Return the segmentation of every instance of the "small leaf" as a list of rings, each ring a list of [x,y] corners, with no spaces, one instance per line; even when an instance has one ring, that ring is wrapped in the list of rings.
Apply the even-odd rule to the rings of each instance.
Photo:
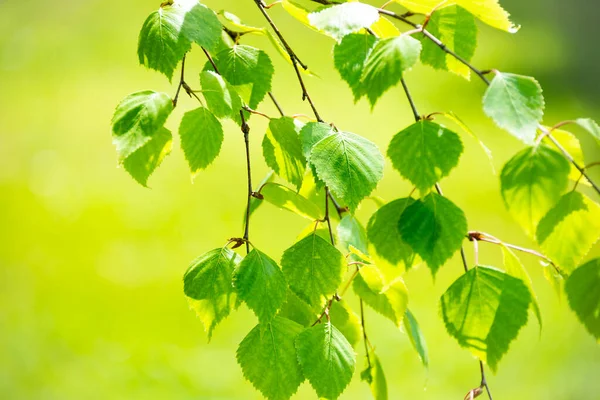
[[[299,135],[302,146],[302,150],[305,158],[308,160],[310,159],[310,155],[315,144],[316,144],[324,138],[336,134],[332,126],[321,122],[309,122],[302,127]]]
[[[568,272],[573,270],[590,250],[600,237],[600,206],[579,192],[572,191],[561,198],[558,202],[541,220],[537,229],[537,240],[544,253],[558,265]]]
[[[575,312],[578,318],[588,331],[591,334],[600,342],[600,292],[598,289],[600,286],[600,259],[596,258],[577,268],[573,272],[566,281],[565,285],[565,289],[571,309]]]
[[[242,109],[242,101],[235,89],[218,74],[212,71],[203,71],[200,75],[200,79],[202,87],[202,94],[206,100],[208,109],[218,118],[229,118],[241,126],[240,110]]]
[[[416,319],[409,309],[407,308],[405,316],[403,320],[405,330],[410,340],[413,347],[417,352],[425,368],[428,368],[429,364],[429,360],[428,351],[426,343],[425,338]]]
[[[287,400],[295,393],[300,385],[305,379],[299,364],[296,352],[295,343],[296,337],[302,330],[302,326],[285,318],[275,317],[271,322],[257,325],[241,342],[237,351],[237,360],[242,369],[245,378],[269,400]]]
[[[262,187],[261,192],[265,200],[279,208],[287,210],[312,221],[317,220],[321,218],[321,213],[319,207],[294,191],[282,185],[274,183],[267,183]]]
[[[164,127],[158,129],[149,141],[126,158],[123,162],[123,166],[135,180],[143,186],[147,187],[147,181],[149,177],[162,162],[165,157],[171,152],[172,144],[172,135],[170,131]]]
[[[338,224],[337,228],[339,243],[339,245],[344,253],[349,252],[351,246],[363,253],[368,253],[367,244],[368,246],[366,231],[360,222],[352,215],[345,215]],[[354,255],[352,259],[357,259]]]
[[[367,59],[361,75],[361,94],[365,92],[368,97],[372,107],[385,91],[394,86],[399,82],[404,72],[409,70],[417,62],[421,49],[421,43],[409,35],[404,34],[395,38],[384,39],[377,42]]]
[[[461,248],[462,242],[467,232],[467,223],[464,213],[448,199],[435,193],[431,193],[424,198],[416,201],[412,205],[408,206],[400,218],[398,225],[400,234],[403,240],[410,245],[417,254],[426,262],[434,277],[441,266],[457,251]]]
[[[112,121],[113,143],[116,147],[117,153],[121,162],[152,139],[153,135],[162,127],[173,109],[173,105],[170,96],[165,93],[161,93],[147,90],[134,93],[127,96],[116,108]]]
[[[478,266],[469,270],[451,285],[441,298],[441,313],[448,333],[456,339],[461,346],[470,350],[475,356],[488,363],[493,371],[497,370],[498,363],[502,357],[508,350],[510,344],[517,336],[519,331],[527,322],[528,316],[527,312],[531,301],[529,289],[521,280],[489,267]]]
[[[297,296],[289,287],[286,296],[286,300],[277,315],[280,317],[289,319],[305,327],[311,326],[317,318],[317,315],[321,312],[321,308],[317,311]]]
[[[387,383],[381,363],[379,359],[373,350],[369,350],[369,361],[366,360],[365,370],[361,374],[361,379],[369,384],[374,400],[388,400],[388,392]]]
[[[362,330],[360,320],[358,316],[353,311],[349,306],[346,301],[341,300],[339,301],[334,301],[331,306],[329,312],[331,323],[336,326],[339,330],[353,347],[356,347],[360,341],[362,336]]]
[[[275,171],[277,175],[294,185],[299,190],[302,184],[303,177],[306,169],[306,159],[303,153],[302,146],[300,141],[299,134],[301,127],[293,118],[287,117],[283,117],[278,119],[270,119],[269,126],[267,132],[263,138],[262,146],[263,150],[263,155],[267,165]]]
[[[315,12],[308,14],[308,19],[311,25],[339,41],[346,35],[369,27],[379,19],[379,12],[375,7],[359,2],[348,2],[319,10]]]
[[[375,188],[383,176],[384,159],[376,145],[361,136],[346,132],[339,132],[323,139],[314,146],[310,158],[310,162],[315,168],[319,178],[327,185],[339,201],[345,204],[354,212],[363,198],[369,195]]]
[[[343,277],[346,270],[346,264],[344,256],[332,245],[314,233],[298,242],[284,252],[281,261],[283,272],[289,283],[291,289],[304,301],[313,306],[323,305],[325,299],[331,297],[342,282]]]
[[[462,142],[457,134],[434,122],[426,120],[422,120],[410,126],[394,136],[390,143],[387,154],[395,169],[399,171],[402,176],[411,181],[419,190],[424,191],[428,190],[444,177],[448,175],[453,168],[457,166],[463,150]]]
[[[239,296],[257,316],[261,323],[269,322],[281,307],[285,300],[287,286],[284,275],[275,261],[257,249],[253,249],[242,261],[234,273],[233,282]]]
[[[541,87],[535,79],[530,77],[506,73],[497,72],[486,92],[483,101],[485,113],[494,120],[499,127],[504,129],[520,140],[529,145],[533,144],[535,138],[538,125],[541,121],[544,113],[544,100]]]
[[[301,332],[296,339],[296,347],[300,364],[305,375],[316,392],[318,396],[330,399],[335,399],[345,390],[351,379],[355,369],[356,357],[352,346],[339,330],[329,322],[316,325]]]
[[[556,203],[567,187],[570,167],[568,161],[559,153],[544,145],[529,147],[518,153],[506,163],[501,172],[501,191],[506,206],[516,221],[522,225],[528,234],[533,236],[540,220]]]
[[[354,95],[355,102],[365,93],[361,83],[362,72],[365,66],[366,61],[377,41],[374,36],[365,34],[350,34],[343,37],[342,41],[334,46],[334,64],[341,77],[350,87]]]
[[[204,325],[210,339],[213,331],[219,322],[226,318],[235,307],[236,295],[231,282],[234,269],[241,261],[241,257],[228,248],[219,248],[204,254],[193,261],[184,276],[184,292],[190,302],[190,306],[194,309]]]
[[[212,163],[220,153],[223,137],[223,130],[220,122],[209,110],[203,107],[200,107],[184,114],[179,128],[179,132],[181,140],[181,146],[193,177],[202,169],[204,169]]]

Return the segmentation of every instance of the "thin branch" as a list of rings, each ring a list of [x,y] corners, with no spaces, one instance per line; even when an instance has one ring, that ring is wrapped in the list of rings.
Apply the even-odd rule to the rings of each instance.
[[[370,374],[371,367],[371,363],[368,346],[368,339],[366,331],[365,323],[365,319],[364,306],[362,298],[361,297],[360,301],[361,323],[363,335],[363,339],[365,350],[369,372]]]
[[[202,104],[202,101],[195,92],[185,81],[185,69],[186,55],[184,55],[182,59],[181,66],[180,80],[178,86],[176,93],[172,101],[173,107],[177,107],[178,100],[180,93],[182,87],[185,91],[191,98],[192,96],[195,98]]]
[[[421,118],[416,108],[415,102],[414,101],[403,77],[400,80],[407,98],[409,102],[411,108],[416,122],[419,122]]]
[[[493,400],[493,398],[488,384],[486,379],[484,367],[483,363],[480,359],[479,364],[480,362],[481,382],[480,387],[485,388],[487,393],[490,400]]]
[[[268,94],[281,116],[282,117],[286,115],[278,102],[274,96],[272,92],[269,91]]]
[[[324,221],[327,223],[331,244],[335,246],[335,241],[332,228],[329,211],[329,191],[328,187],[325,187],[325,212]]]
[[[250,128],[245,119],[244,112],[241,110],[239,111],[242,123],[241,128],[244,136],[245,148],[246,159],[247,175],[247,204],[245,217],[244,235],[243,237],[246,242],[246,250],[249,254],[249,229],[250,221],[251,201],[253,193],[252,185],[251,170],[250,152],[249,143],[249,136]]]
[[[207,50],[206,50],[203,46],[202,49],[208,60],[212,66],[214,70],[217,74],[221,75],[216,64],[211,56]]]
[[[354,272],[348,280],[339,294],[340,298],[343,298],[353,281],[355,279],[358,274],[360,270],[360,264],[357,264],[357,267]]]

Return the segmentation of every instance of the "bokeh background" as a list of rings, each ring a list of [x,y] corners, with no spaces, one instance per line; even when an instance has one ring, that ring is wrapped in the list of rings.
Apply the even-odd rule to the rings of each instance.
[[[145,18],[161,1],[75,1],[3,0],[0,9],[0,399],[260,399],[259,394],[243,378],[234,356],[238,344],[256,322],[254,316],[243,306],[218,327],[210,344],[200,322],[188,308],[182,293],[182,276],[190,260],[241,232],[241,217],[245,202],[245,176],[242,137],[234,125],[227,123],[224,147],[219,159],[192,183],[176,138],[173,151],[149,182],[152,189],[144,189],[118,168],[110,134],[110,120],[115,106],[126,94],[147,88],[172,93],[176,88],[161,76],[138,65],[136,54],[137,34]],[[581,115],[600,119],[598,104],[600,53],[594,38],[600,37],[600,4],[583,0],[502,0],[522,29],[515,36],[481,26],[475,65],[536,76],[546,91],[548,125]],[[600,349],[545,279],[537,259],[523,256],[540,300],[544,323],[542,333],[532,316],[494,375],[489,373],[489,382],[497,399],[600,399]],[[404,333],[370,310],[367,315],[370,338],[378,347],[393,399],[460,399],[480,381],[477,361],[448,336],[438,315],[437,299],[463,270],[456,257],[443,268],[434,283],[425,267],[410,272],[406,279],[410,292],[410,307],[418,317],[428,341],[432,366],[425,372]],[[322,77],[306,81],[322,116],[342,128],[366,136],[385,149],[392,135],[412,122],[410,110],[400,87],[388,92],[372,114],[365,100],[354,106],[350,92],[332,67],[332,40],[308,30],[276,6],[271,13],[303,60]],[[458,168],[443,184],[446,194],[467,212],[470,228],[485,231],[518,245],[534,246],[507,213],[499,196],[499,182],[480,147],[465,135],[466,150]],[[421,113],[453,110],[493,149],[496,170],[523,146],[495,127],[481,112],[482,84],[419,66],[406,76]],[[277,260],[307,223],[299,218],[265,204],[254,216],[251,228],[252,241]],[[310,113],[307,105],[302,103],[292,69],[261,37],[246,42],[267,49],[275,63],[274,91],[287,113]],[[252,0],[206,0],[210,7],[230,10],[255,25],[264,25]],[[377,194],[388,200],[405,196],[411,188],[388,165]],[[267,123],[261,118],[252,118],[252,148],[256,182],[266,173],[259,143]],[[342,399],[369,399],[368,387],[356,375]],[[205,60],[196,48],[189,58],[188,82],[197,87],[197,74]],[[181,113],[197,105],[185,95],[166,125],[176,132]],[[500,262],[499,249],[481,244],[481,262],[492,265]],[[304,382],[295,398],[315,398],[311,388]],[[359,214],[365,224],[375,207],[365,202]],[[274,108],[266,101],[260,109],[275,116]],[[359,349],[358,364],[361,369],[365,358]]]

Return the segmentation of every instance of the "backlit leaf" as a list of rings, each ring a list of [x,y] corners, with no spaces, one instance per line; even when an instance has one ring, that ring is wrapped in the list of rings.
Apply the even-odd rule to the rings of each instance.
[[[229,118],[237,123],[241,125],[240,111],[242,107],[242,101],[234,87],[227,82],[218,74],[212,71],[203,71],[200,75],[200,79],[202,87],[202,93],[206,101],[208,109],[218,118]]]
[[[379,19],[379,13],[375,7],[359,2],[348,2],[319,10],[308,15],[308,19],[311,25],[339,41],[346,35],[356,32],[364,28],[368,28]]]
[[[223,130],[220,122],[209,110],[203,107],[200,107],[184,114],[179,128],[179,132],[181,140],[181,146],[193,177],[202,169],[204,169],[214,161],[220,152],[223,139]]]
[[[268,183],[263,186],[261,193],[266,201],[278,207],[292,212],[298,215],[313,221],[321,218],[321,213],[319,207],[294,191],[282,185],[274,183]]]
[[[329,313],[332,324],[336,326],[339,330],[353,347],[356,347],[362,337],[362,330],[360,320],[344,299],[339,301],[334,301],[331,306]]]
[[[403,320],[404,328],[410,340],[413,347],[417,352],[425,368],[428,368],[429,364],[429,359],[428,350],[424,336],[416,319],[409,309],[407,309],[405,316]]]
[[[369,384],[374,400],[388,400],[388,392],[387,383],[381,363],[379,359],[373,350],[369,350],[369,359],[365,361],[365,369],[361,374],[361,379]]]
[[[355,102],[365,93],[361,83],[361,77],[367,59],[377,41],[375,37],[371,35],[355,33],[347,35],[338,43],[334,46],[334,64],[341,77],[350,87],[354,95]]]
[[[123,162],[123,166],[132,177],[143,186],[147,186],[147,181],[149,177],[160,164],[164,158],[170,153],[172,145],[172,135],[170,131],[164,127],[158,129],[148,142],[127,157]]]
[[[600,259],[596,258],[577,268],[573,272],[566,281],[565,285],[565,289],[571,309],[575,312],[580,321],[595,338],[600,342],[600,290],[597,289],[600,287]]]
[[[306,159],[303,152],[299,136],[299,133],[302,126],[292,118],[288,117],[284,117],[277,119],[271,119],[262,143],[263,155],[268,166],[274,170],[279,176],[294,185],[299,191],[306,168]]]

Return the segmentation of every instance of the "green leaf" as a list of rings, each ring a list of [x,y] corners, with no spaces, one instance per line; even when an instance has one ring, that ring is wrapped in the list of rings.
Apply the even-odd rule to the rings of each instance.
[[[302,127],[299,134],[301,144],[304,157],[308,160],[310,159],[310,155],[315,144],[316,144],[324,138],[335,134],[334,128],[330,125],[325,123],[319,122],[309,122]]]
[[[220,52],[214,57],[214,61],[222,77],[228,82],[235,87],[244,101],[250,108],[255,109],[271,88],[271,81],[274,71],[273,66],[269,57],[265,52],[256,48],[245,45],[235,45],[230,49],[226,49]],[[212,70],[212,66],[208,62],[204,70]]]
[[[600,259],[596,258],[579,267],[570,275],[565,284],[565,289],[569,302],[571,308],[585,327],[596,339],[600,341],[600,289]]]
[[[208,109],[218,118],[229,118],[234,121],[239,125],[241,125],[240,111],[243,105],[241,99],[233,86],[228,83],[218,74],[212,71],[204,71],[200,73],[200,79],[202,87],[202,94],[206,100]]]
[[[300,385],[305,379],[299,364],[296,352],[295,343],[296,338],[302,330],[302,326],[285,318],[275,317],[271,322],[257,325],[243,340],[240,344],[237,351],[237,360],[242,369],[245,378],[269,400],[287,400],[295,393]]]
[[[416,319],[409,309],[407,309],[403,321],[405,330],[410,340],[413,347],[417,352],[425,368],[428,368],[429,364],[429,360],[428,351],[426,343],[425,338]]]
[[[343,80],[348,83],[354,95],[355,102],[365,94],[361,82],[362,72],[369,55],[378,40],[374,36],[365,34],[350,34],[343,37],[342,41],[334,46],[334,64]]]
[[[163,126],[173,109],[173,105],[170,96],[165,93],[156,92],[148,90],[134,93],[129,95],[119,103],[115,111],[112,121],[113,143],[116,147],[117,153],[121,162],[152,139],[155,134]]]
[[[257,316],[261,323],[269,322],[281,307],[285,300],[287,286],[284,275],[275,261],[257,249],[253,249],[242,261],[234,273],[233,282],[239,296]]]
[[[265,200],[279,208],[287,210],[312,221],[317,220],[321,218],[321,213],[319,207],[296,192],[282,185],[274,183],[267,183],[261,188],[261,193]]]
[[[427,26],[428,31],[446,45],[446,47],[470,63],[475,51],[477,44],[477,27],[473,15],[461,7],[454,5],[435,11],[432,15]],[[421,40],[422,45],[421,60],[423,63],[431,66],[436,69],[440,69],[449,70],[468,79],[470,76],[470,69],[451,55],[445,52],[428,38],[424,36]]]
[[[573,270],[581,261],[600,237],[600,206],[579,192],[572,191],[562,197],[558,202],[540,221],[537,230],[537,240],[545,254],[558,265],[568,272]]]
[[[362,266],[358,275],[354,278],[353,287],[355,293],[376,311],[393,322],[397,327],[401,326],[402,320],[406,311],[408,302],[408,291],[402,279],[398,278],[387,285],[382,274],[375,266]]]
[[[369,27],[379,19],[379,15],[378,11],[375,7],[359,2],[348,2],[319,10],[308,14],[308,20],[312,26],[334,38],[339,41],[346,35]]]
[[[575,121],[576,124],[582,128],[594,138],[600,145],[600,126],[593,120],[589,118],[580,118]]]
[[[484,110],[487,115],[492,118],[499,127],[507,131],[520,140],[529,145],[533,144],[536,134],[537,128],[543,117],[545,105],[541,87],[535,79],[530,77],[506,73],[497,72],[486,92],[483,100]]]
[[[339,243],[338,243],[344,253],[349,252],[351,246],[359,250],[360,252],[368,254],[368,244],[366,231],[358,219],[352,215],[345,215],[338,224],[337,229]],[[356,259],[354,255],[351,258]]]
[[[149,141],[126,158],[123,162],[123,166],[134,179],[142,185],[146,187],[148,178],[161,163],[166,156],[171,152],[172,144],[172,134],[167,128],[159,128]]]
[[[355,354],[352,346],[339,330],[329,322],[316,325],[301,332],[296,339],[296,347],[300,364],[305,375],[316,392],[318,396],[330,399],[335,399],[342,393],[349,383],[355,370]]]
[[[346,301],[341,300],[339,301],[334,301],[331,306],[329,312],[331,323],[336,326],[343,335],[354,348],[360,342],[362,335],[362,330],[359,317],[355,314]],[[314,322],[314,318],[312,322]]]
[[[383,176],[384,159],[376,145],[364,138],[355,134],[346,132],[337,132],[336,134],[324,138],[314,146],[310,158],[310,162],[315,168],[318,176],[330,189],[339,201],[345,204],[354,212],[363,198],[369,195],[375,188]]]
[[[471,269],[452,284],[441,298],[441,312],[446,328],[450,335],[454,337],[462,347],[469,349],[475,356],[488,363],[492,370],[496,372],[498,363],[502,357],[508,350],[510,344],[517,336],[519,331],[527,322],[528,317],[527,313],[531,299],[529,289],[521,280],[489,267],[480,266]]]
[[[179,129],[179,133],[181,140],[181,146],[193,176],[210,165],[216,158],[219,155],[223,139],[223,130],[220,122],[209,110],[203,107],[200,107],[184,114]]]
[[[373,350],[369,350],[369,358],[366,362],[365,370],[361,374],[361,379],[369,384],[374,400],[388,400],[388,392],[387,383],[381,363],[379,359]]]
[[[190,302],[190,306],[194,309],[204,325],[210,339],[213,331],[217,324],[229,315],[236,305],[236,294],[231,283],[234,269],[241,261],[241,257],[228,248],[220,248],[207,252],[193,261],[184,276],[184,292]]]
[[[459,159],[463,151],[463,146],[459,136],[455,133],[436,123],[426,120],[421,120],[398,133],[391,141],[387,153],[395,169],[399,171],[401,175],[413,183],[419,190],[424,191],[428,190],[444,177],[448,175],[452,169],[458,165]]]
[[[544,145],[529,147],[519,152],[504,165],[501,174],[501,190],[506,206],[513,217],[523,226],[527,233],[533,236],[540,220],[556,203],[567,187],[570,166],[567,160],[559,153]]]
[[[403,240],[410,245],[417,254],[426,262],[434,277],[441,266],[457,251],[461,248],[462,242],[468,230],[466,219],[462,210],[446,198],[434,193],[430,194],[408,206],[400,218],[398,225],[400,234]]]
[[[270,120],[268,129],[263,139],[262,145],[264,157],[267,165],[275,171],[277,175],[294,185],[299,190],[302,184],[303,177],[306,169],[306,162],[299,136],[301,125],[292,118],[288,117],[282,117],[282,118]]]
[[[406,208],[414,203],[413,198],[403,198],[392,201],[383,206],[373,214],[368,223],[367,228],[367,234],[370,245],[370,256],[377,258],[382,259],[393,266],[398,266],[402,265],[407,270],[412,266],[415,260],[415,254],[410,246],[403,240],[398,228],[400,219]]]
[[[305,327],[311,326],[316,321],[317,315],[321,312],[321,308],[317,311],[297,296],[289,287],[286,296],[286,300],[277,315],[280,317],[289,319]]]
[[[400,80],[404,72],[409,70],[418,60],[421,49],[421,43],[409,35],[404,34],[397,37],[385,39],[378,41],[369,55],[364,66],[361,77],[361,86],[364,91],[368,97],[372,107],[373,107],[378,99],[390,88],[396,85]]]
[[[322,305],[325,299],[331,297],[342,282],[346,267],[345,257],[331,244],[314,233],[301,240],[285,251],[281,260],[283,272],[292,290],[303,300],[312,306]]]
[[[177,0],[163,3],[160,8],[152,13],[146,20],[140,32],[138,44],[138,56],[140,64],[163,73],[171,80],[174,70],[179,62],[191,47],[191,42],[195,42],[209,50],[213,50],[218,44],[221,33],[221,24],[216,16],[210,9],[194,0]]]

